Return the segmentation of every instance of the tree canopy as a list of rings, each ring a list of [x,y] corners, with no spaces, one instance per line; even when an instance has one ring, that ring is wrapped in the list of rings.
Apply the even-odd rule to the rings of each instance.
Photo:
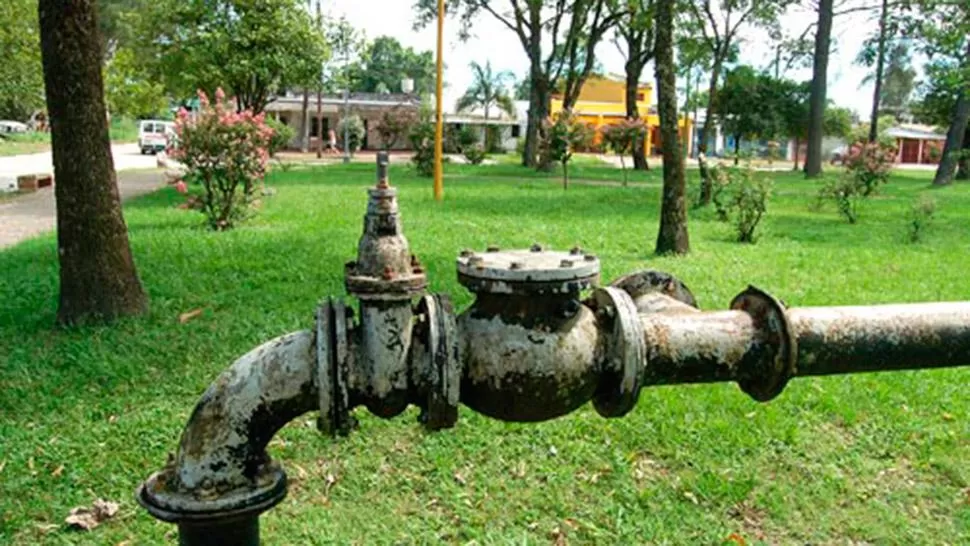
[[[414,83],[414,92],[424,95],[434,93],[435,75],[434,57],[431,51],[417,51],[410,47],[405,47],[395,38],[388,36],[381,36],[364,46],[362,55],[349,67],[353,90],[368,92],[400,92],[402,79],[411,78]]]
[[[34,111],[44,106],[43,79],[41,61],[37,6],[36,0],[3,0],[0,4],[0,51],[4,51],[4,62],[0,64],[0,119],[11,119],[24,121],[30,117]]]
[[[190,96],[197,88],[212,93],[220,86],[239,100],[240,107],[260,112],[279,93],[287,87],[305,86],[318,80],[322,62],[327,59],[328,50],[316,23],[299,0],[160,0],[144,10],[140,22],[142,62],[153,68],[170,93],[176,96]]]

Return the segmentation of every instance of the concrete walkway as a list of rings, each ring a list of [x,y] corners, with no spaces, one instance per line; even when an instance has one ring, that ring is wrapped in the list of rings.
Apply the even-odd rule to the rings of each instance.
[[[33,193],[20,196],[4,202],[0,202],[0,250],[8,247],[27,239],[55,229],[56,225],[56,214],[54,193],[53,188],[48,187]],[[118,186],[123,200],[154,191],[164,185],[163,171],[159,170],[118,172]],[[151,160],[150,166],[154,166],[155,158],[150,156]]]

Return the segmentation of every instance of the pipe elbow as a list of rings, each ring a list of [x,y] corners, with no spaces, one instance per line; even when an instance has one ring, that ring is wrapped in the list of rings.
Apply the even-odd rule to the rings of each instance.
[[[269,462],[265,447],[279,429],[297,416],[317,408],[317,393],[314,375],[314,335],[306,330],[285,335],[263,344],[240,358],[214,382],[207,389],[196,406],[182,434],[175,462],[179,489],[192,490],[213,487],[221,489],[243,486],[255,479],[264,465]]]

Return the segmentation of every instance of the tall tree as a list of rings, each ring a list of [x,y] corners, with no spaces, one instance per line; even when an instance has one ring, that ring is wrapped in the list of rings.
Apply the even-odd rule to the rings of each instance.
[[[645,66],[653,59],[655,35],[654,16],[654,0],[632,0],[627,3],[625,16],[618,19],[614,41],[624,58],[626,116],[630,119],[640,119],[638,100],[640,83]],[[632,146],[632,158],[635,170],[645,170],[649,168],[643,141]]]
[[[889,49],[880,97],[880,115],[892,115],[898,120],[902,119],[909,109],[910,98],[915,88],[916,72],[913,67],[908,45],[904,42],[897,42]]]
[[[416,51],[410,47],[405,47],[395,38],[388,36],[381,36],[365,46],[358,62],[351,64],[350,75],[355,90],[366,92],[377,92],[382,86],[389,91],[400,91],[402,79],[409,78],[413,80],[415,92],[424,95],[434,92],[435,74],[435,62],[431,51]]]
[[[557,82],[562,82],[564,109],[570,106],[595,65],[594,45],[608,32],[619,12],[607,9],[607,0],[466,0],[447,0],[447,12],[460,18],[462,37],[470,36],[473,23],[479,15],[484,14],[499,22],[517,37],[529,60],[530,104],[522,163],[526,166],[540,166],[538,150],[544,121],[548,119],[551,108],[551,97]],[[416,0],[416,28],[422,28],[437,17],[437,0]]]
[[[701,155],[707,153],[707,142],[712,130],[718,122],[719,112],[717,98],[717,90],[725,63],[736,53],[738,32],[746,25],[769,27],[776,25],[780,11],[792,0],[686,0],[687,8],[690,15],[690,26],[698,36],[700,41],[710,54],[711,64],[706,119],[699,132],[699,164],[702,181],[700,204],[704,205],[710,202],[712,195],[712,181],[709,175],[706,162]]]
[[[474,61],[469,64],[473,74],[473,81],[469,87],[456,103],[456,110],[462,112],[479,108],[483,110],[485,120],[490,119],[491,108],[495,107],[510,116],[515,116],[515,105],[508,92],[507,83],[513,76],[507,72],[494,72],[489,61],[483,66]]]
[[[190,96],[197,88],[213,93],[219,86],[238,99],[239,107],[259,113],[284,89],[294,86],[302,86],[319,79],[320,65],[327,57],[326,45],[311,15],[302,5],[302,0],[159,0],[143,10],[140,22],[143,62],[154,68],[174,96]]]
[[[42,57],[47,101],[51,122],[53,160],[56,180],[57,232],[60,281],[58,321],[63,324],[112,319],[146,312],[147,298],[138,277],[130,250],[126,225],[123,218],[111,152],[101,70],[101,43],[97,23],[95,0],[39,0],[39,13]]]
[[[674,15],[676,0],[656,0],[656,53],[655,70],[658,92],[658,112],[660,119],[664,177],[660,224],[655,249],[657,254],[686,254],[690,249],[686,210],[686,187],[684,165],[678,133],[678,121],[676,91],[676,71],[674,61]]]
[[[0,49],[4,55],[4,62],[0,64],[0,118],[26,121],[35,110],[43,106],[44,101],[42,68],[40,57],[36,0],[3,0],[0,4]]]
[[[931,67],[930,77],[925,80],[921,87],[922,96],[914,105],[913,112],[916,120],[922,123],[948,128],[960,96],[960,89],[953,87],[952,82],[944,77],[933,77],[936,70]],[[970,180],[970,125],[969,123],[964,132],[962,151],[954,180]]]
[[[831,33],[834,15],[834,0],[819,0],[817,6],[818,20],[815,36],[815,50],[813,58],[813,77],[810,90],[807,144],[807,151],[804,170],[807,177],[818,177],[822,171],[822,141],[824,130],[824,114],[827,102],[827,73],[831,39]]]
[[[888,35],[890,31],[888,27],[889,5],[888,0],[882,0],[879,22],[876,51],[874,82],[873,101],[870,118],[870,125],[868,138],[868,142],[872,143],[876,142],[878,134],[878,120],[882,95],[882,91],[886,46]]]

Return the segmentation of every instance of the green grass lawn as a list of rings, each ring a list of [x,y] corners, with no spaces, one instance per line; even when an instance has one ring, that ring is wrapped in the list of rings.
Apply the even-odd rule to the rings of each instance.
[[[758,405],[732,384],[644,389],[638,407],[624,419],[606,421],[589,408],[555,421],[536,425],[505,424],[462,410],[457,429],[429,435],[415,423],[416,411],[387,422],[358,409],[362,428],[347,439],[333,441],[317,434],[309,414],[287,426],[271,444],[271,454],[283,462],[292,481],[288,499],[261,519],[265,544],[551,544],[563,537],[567,544],[719,544],[735,532],[752,544],[968,544],[970,524],[970,369],[796,379],[776,401]],[[326,295],[343,293],[343,264],[355,255],[373,167],[355,164],[274,174],[268,184],[279,189],[256,219],[231,233],[207,233],[198,214],[174,208],[183,199],[170,188],[128,203],[125,210],[137,265],[152,300],[151,315],[107,328],[53,331],[57,296],[56,245],[50,234],[0,253],[0,544],[175,544],[174,527],[151,519],[131,498],[136,484],[164,463],[202,390],[237,357],[267,339],[312,325],[315,303]],[[398,185],[406,235],[427,268],[432,290],[450,293],[460,308],[470,303],[471,297],[455,280],[454,259],[461,248],[524,247],[535,241],[562,249],[578,244],[601,257],[604,281],[642,267],[669,271],[687,283],[706,309],[723,309],[750,282],[796,306],[970,299],[970,184],[931,191],[926,174],[901,174],[863,209],[859,225],[847,225],[831,208],[810,212],[818,184],[790,175],[779,175],[759,244],[736,245],[730,225],[716,222],[712,211],[691,211],[691,255],[654,258],[660,189],[659,170],[639,175],[630,187],[579,182],[564,192],[555,179],[504,166],[474,168],[450,165],[443,204],[432,201],[430,180],[412,177],[406,167],[391,166],[392,183]],[[100,497],[121,502],[120,514],[91,533],[68,532],[61,523],[70,509]],[[917,194],[933,195],[939,203],[938,218],[922,244],[906,244],[905,213]],[[582,179],[616,181],[617,171],[589,165]],[[201,317],[180,325],[178,314],[203,307]]]

